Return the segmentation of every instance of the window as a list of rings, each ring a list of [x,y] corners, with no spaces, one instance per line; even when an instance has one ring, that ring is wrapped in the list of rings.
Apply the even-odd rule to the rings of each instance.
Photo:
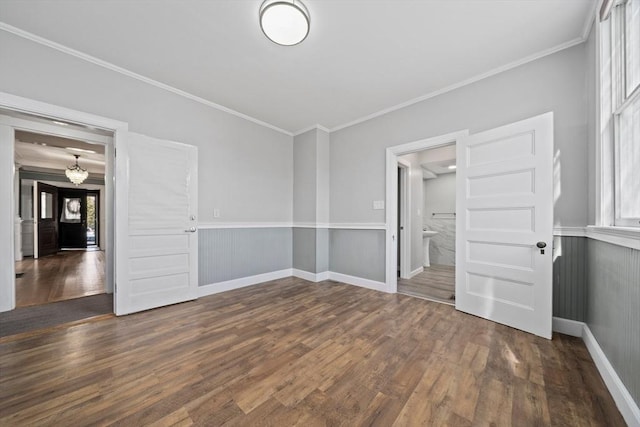
[[[640,0],[619,0],[610,2],[611,6],[607,21],[603,23],[603,42],[610,45],[602,48],[602,66],[611,68],[607,71],[609,86],[603,88],[602,96],[606,96],[610,90],[611,106],[603,110],[609,117],[603,118],[611,123],[613,156],[611,176],[613,185],[613,218],[609,218],[610,225],[640,227]],[[604,138],[604,144],[610,138]]]

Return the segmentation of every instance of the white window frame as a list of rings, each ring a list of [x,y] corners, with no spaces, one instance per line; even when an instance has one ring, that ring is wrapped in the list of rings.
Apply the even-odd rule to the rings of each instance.
[[[596,142],[597,146],[596,159],[596,224],[587,228],[587,236],[640,250],[640,224],[634,219],[616,218],[619,211],[620,194],[616,194],[617,190],[616,182],[619,182],[617,153],[619,153],[617,137],[619,133],[619,122],[620,114],[640,95],[637,87],[624,101],[619,101],[621,95],[626,94],[624,86],[617,85],[614,76],[614,63],[617,58],[613,58],[612,15],[605,20],[596,19],[595,27],[596,45],[596,74],[597,78],[596,99],[599,104],[596,109],[596,123],[597,129]],[[609,0],[600,0],[598,7],[601,6]],[[613,0],[612,3],[618,4],[620,0]]]

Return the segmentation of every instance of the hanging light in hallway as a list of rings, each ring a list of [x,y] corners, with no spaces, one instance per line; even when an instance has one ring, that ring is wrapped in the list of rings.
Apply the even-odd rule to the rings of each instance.
[[[81,168],[78,163],[79,155],[74,155],[76,161],[75,165],[70,166],[66,169],[65,173],[68,179],[77,186],[78,185],[83,183],[89,175],[86,169]]]

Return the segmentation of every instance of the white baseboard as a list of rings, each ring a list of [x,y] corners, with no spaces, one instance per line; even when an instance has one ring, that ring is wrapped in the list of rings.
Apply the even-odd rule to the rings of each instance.
[[[329,278],[329,272],[327,271],[319,273],[313,273],[298,269],[293,268],[292,271],[292,275],[295,277],[301,278],[315,283],[330,279]]]
[[[640,427],[640,409],[624,385],[586,324],[584,326],[582,338],[598,370],[613,398],[624,419],[630,427]]]
[[[332,280],[344,283],[362,287],[388,293],[386,283],[344,274],[332,272],[329,272],[329,279]]]
[[[277,271],[246,277],[206,285],[198,287],[198,297],[201,297],[253,285],[269,281],[294,276],[291,268]]]
[[[410,279],[423,272],[424,271],[424,267],[421,266],[415,270],[411,272],[410,271],[409,278]]]
[[[583,330],[586,326],[584,322],[561,318],[557,317],[552,317],[552,330],[556,332],[571,336],[578,337],[583,337]]]
[[[627,424],[634,427],[640,427],[640,409],[619,377],[587,325],[583,322],[554,317],[553,320],[553,331],[582,338],[603,380]]]

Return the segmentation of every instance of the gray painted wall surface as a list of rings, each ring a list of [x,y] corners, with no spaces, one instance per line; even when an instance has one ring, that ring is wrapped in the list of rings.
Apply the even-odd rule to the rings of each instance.
[[[372,210],[372,200],[385,200],[385,148],[465,129],[473,133],[521,120],[550,111],[554,111],[554,147],[557,200],[554,207],[555,225],[582,226],[587,225],[587,156],[586,141],[587,120],[585,96],[585,45],[581,44],[452,91],[350,127],[331,133],[331,222],[366,222],[383,223],[385,219],[383,210]]]
[[[315,230],[316,232],[316,272],[319,273],[329,271],[329,229],[324,228]]]
[[[297,228],[293,227],[293,268],[316,274],[316,230],[311,228]]]
[[[293,165],[294,169],[293,184],[293,220],[296,222],[316,222],[316,205],[317,185],[316,164],[317,160],[316,145],[316,136],[317,132],[315,129],[294,137],[293,152]]]
[[[329,244],[330,254],[329,267],[330,271],[382,282],[385,282],[385,255],[384,248],[385,230],[363,230],[341,229],[330,229],[329,234]]]
[[[640,251],[590,239],[587,240],[588,295],[587,324],[609,361],[637,404],[640,404]]]
[[[586,321],[587,309],[587,280],[586,255],[587,239],[583,237],[568,237],[554,237],[553,286],[553,316],[578,321]]]
[[[249,228],[245,229],[202,229],[198,231],[199,261],[199,285],[201,286],[224,281],[292,268],[292,228]]]
[[[293,138],[287,135],[213,108],[204,105],[28,40],[0,31],[0,52],[3,59],[0,69],[0,91],[127,122],[130,130],[154,137],[187,143],[198,147],[199,167],[199,221],[213,222],[213,208],[220,209],[221,216],[216,221],[239,222],[292,222],[293,184]]]

